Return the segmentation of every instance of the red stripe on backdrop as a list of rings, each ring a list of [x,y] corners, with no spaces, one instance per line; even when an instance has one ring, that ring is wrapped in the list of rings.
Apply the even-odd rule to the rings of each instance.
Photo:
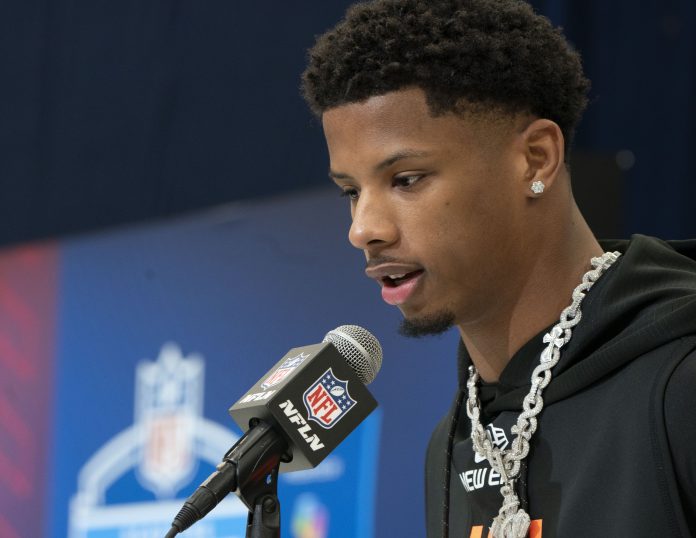
[[[0,535],[4,538],[19,538],[19,534],[17,532],[7,520],[0,514]]]
[[[47,451],[50,444],[50,432],[51,406],[53,398],[56,299],[57,295],[57,249],[53,244],[17,248],[0,253],[0,537],[43,536],[44,499]]]

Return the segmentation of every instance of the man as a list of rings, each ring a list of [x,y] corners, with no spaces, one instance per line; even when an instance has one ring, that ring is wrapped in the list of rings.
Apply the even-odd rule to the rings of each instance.
[[[380,0],[351,7],[344,21],[317,40],[304,76],[304,95],[322,121],[330,156],[330,175],[349,200],[352,218],[349,241],[366,254],[368,276],[380,283],[383,299],[403,312],[402,333],[412,336],[437,334],[453,326],[460,332],[459,390],[451,410],[434,431],[427,454],[426,473],[427,536],[431,537],[530,536],[553,538],[688,536],[696,531],[696,473],[694,411],[696,404],[696,242],[671,243],[636,235],[630,242],[598,243],[573,200],[568,166],[573,131],[585,106],[588,87],[579,59],[557,30],[520,0]]]

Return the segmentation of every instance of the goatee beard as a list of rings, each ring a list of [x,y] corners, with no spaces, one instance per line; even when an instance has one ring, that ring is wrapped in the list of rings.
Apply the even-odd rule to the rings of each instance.
[[[438,335],[444,333],[454,325],[454,314],[450,312],[440,312],[440,313],[413,319],[404,318],[401,323],[399,329],[399,333],[404,336],[414,338],[420,338],[425,336]]]

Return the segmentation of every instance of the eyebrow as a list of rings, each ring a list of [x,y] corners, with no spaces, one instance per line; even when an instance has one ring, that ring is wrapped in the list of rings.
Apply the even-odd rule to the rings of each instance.
[[[431,155],[428,152],[411,149],[403,149],[394,153],[383,160],[374,167],[374,172],[379,172],[401,160],[409,158],[421,158]],[[332,171],[330,168],[328,174],[331,179],[354,179],[349,175],[344,173]]]

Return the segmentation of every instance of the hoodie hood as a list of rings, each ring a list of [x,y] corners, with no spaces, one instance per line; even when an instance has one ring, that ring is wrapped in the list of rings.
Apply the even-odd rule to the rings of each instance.
[[[640,235],[633,235],[630,241],[599,241],[606,251],[619,251],[623,255],[601,277],[587,294],[581,306],[582,318],[574,329],[571,340],[562,348],[560,361],[553,370],[553,380],[544,392],[544,401],[549,404],[566,398],[619,369],[637,357],[678,338],[696,333],[696,240],[682,241],[664,241]],[[501,374],[499,383],[481,386],[481,401],[486,415],[493,415],[503,411],[520,410],[523,399],[529,390],[531,374],[545,345],[542,340],[549,327],[533,338],[518,351]],[[465,390],[470,358],[464,346],[460,342],[459,355],[460,387]]]

